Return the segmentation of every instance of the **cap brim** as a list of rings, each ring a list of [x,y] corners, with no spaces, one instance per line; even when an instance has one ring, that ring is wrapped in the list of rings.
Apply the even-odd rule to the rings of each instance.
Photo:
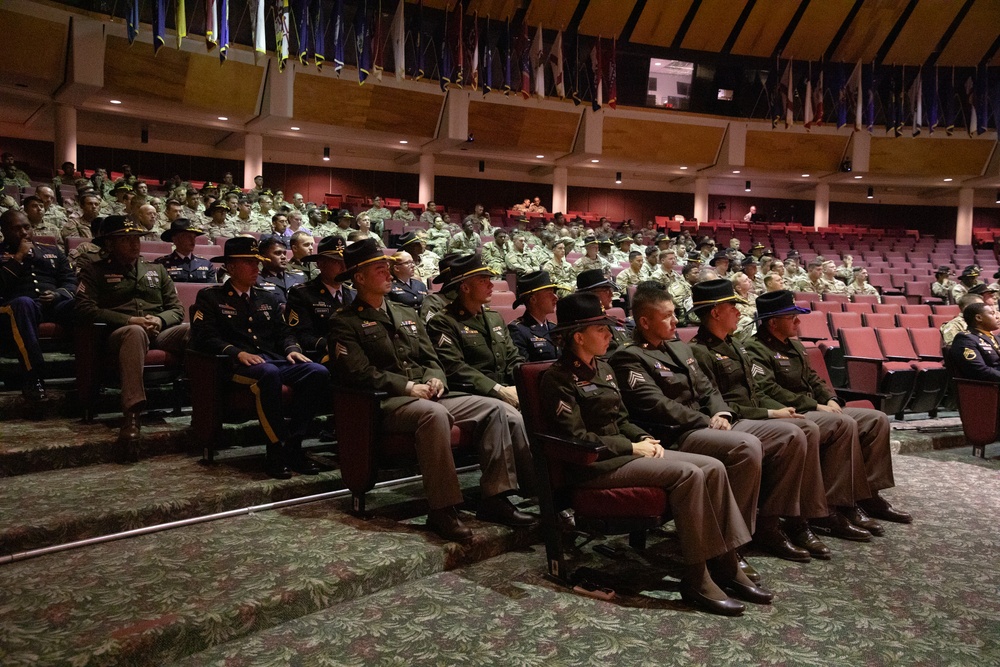
[[[240,254],[236,255],[226,255],[210,258],[209,261],[215,263],[224,263],[233,259],[256,259],[262,262],[268,261],[268,258],[255,254]]]
[[[551,331],[553,333],[561,333],[575,330],[595,325],[605,325],[610,327],[618,325],[618,321],[606,315],[603,315],[598,317],[586,319],[564,324],[556,324]]]
[[[605,279],[600,282],[583,288],[577,287],[576,291],[588,291],[599,288],[604,287],[609,287],[614,288],[613,283],[609,280]]]
[[[150,231],[136,230],[129,231],[117,232],[111,234],[101,235],[94,238],[95,242],[99,240],[103,241],[111,238],[118,237],[141,236],[147,235]]]
[[[456,286],[467,279],[482,274],[488,274],[492,276],[498,275],[493,270],[488,267],[480,267],[464,274],[453,277],[448,282],[444,284],[442,291],[450,289]]]
[[[692,310],[697,311],[701,309],[710,308],[723,303],[731,302],[749,305],[749,302],[737,295],[732,295],[720,299],[702,302],[695,302],[692,306]]]
[[[327,252],[325,253],[320,253],[304,256],[301,261],[306,262],[314,262],[322,258],[334,259],[344,261],[343,252]]]
[[[526,304],[526,300],[533,294],[537,293],[546,289],[559,289],[559,285],[555,284],[546,284],[546,285],[531,289],[518,295],[513,302],[513,307],[518,307],[519,305]]]
[[[336,282],[341,283],[349,280],[358,269],[370,264],[381,261],[388,263],[391,261],[389,256],[381,254],[379,256],[370,258],[362,261],[352,267],[349,268],[335,277]]]
[[[764,314],[765,315],[758,314],[754,321],[760,322],[775,317],[796,314],[807,314],[811,312],[810,309],[792,305],[793,306],[770,313]]]
[[[174,233],[187,232],[193,233],[197,236],[205,235],[205,232],[199,229],[194,229],[172,230],[169,229],[160,234],[160,239],[165,242],[171,242]]]

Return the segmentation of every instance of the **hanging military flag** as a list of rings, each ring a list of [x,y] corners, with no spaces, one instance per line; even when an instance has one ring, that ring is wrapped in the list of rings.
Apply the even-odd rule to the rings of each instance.
[[[297,57],[301,65],[307,65],[309,58],[309,46],[310,32],[308,23],[309,17],[309,0],[291,0],[294,17],[294,24],[297,40]]]
[[[598,37],[591,52],[591,68],[593,80],[592,93],[592,109],[596,111],[600,110],[603,104],[603,62],[601,48],[601,39]]]
[[[403,80],[405,77],[405,23],[404,10],[405,0],[398,0],[397,7],[389,32],[393,47],[394,65],[395,76],[397,80]]]
[[[283,71],[289,56],[290,26],[290,15],[289,0],[276,0],[275,7],[275,23],[276,53],[279,71]]]
[[[889,85],[888,107],[886,115],[886,133],[894,135],[897,122],[897,115],[898,111],[896,99],[896,95],[895,72],[893,71],[890,76]]]
[[[423,0],[419,0],[417,13],[413,20],[416,26],[411,26],[411,31],[414,35],[414,48],[415,56],[414,61],[413,78],[418,81],[423,79],[426,75],[425,66],[425,53],[426,43],[424,39],[425,26],[424,21]]]
[[[848,79],[846,75],[845,67],[843,63],[836,64],[836,75],[837,101],[836,109],[837,121],[836,120],[837,130],[845,126],[847,122],[849,97],[848,84]]]
[[[140,23],[139,16],[139,0],[131,0],[131,3],[129,7],[127,19],[127,32],[129,45],[132,45],[137,37]]]
[[[384,25],[381,7],[381,1],[375,3],[373,23],[372,54],[372,69],[374,76],[377,81],[381,81],[384,67],[384,54],[385,46]]]
[[[491,92],[493,87],[493,51],[490,39],[490,21],[489,16],[486,18],[483,51],[483,94],[485,96]]]
[[[317,69],[322,70],[322,67],[325,62],[325,25],[323,21],[322,6],[322,0],[313,0],[313,5],[310,14],[310,28],[312,32],[312,38],[314,55],[314,59]]]
[[[266,56],[265,17],[265,0],[252,0],[252,8],[251,19],[254,36],[254,53],[255,63],[257,63],[259,58]]]
[[[452,23],[449,33],[450,46],[452,51],[451,58],[452,67],[451,84],[461,89],[464,81],[464,76],[463,19],[464,9],[462,2],[458,2],[455,9],[450,16]]]
[[[913,138],[920,135],[923,122],[923,95],[922,84],[923,82],[922,69],[919,69],[916,77],[909,90],[910,105],[912,114],[912,126],[911,130]]]
[[[788,94],[785,86],[786,76],[784,70],[775,82],[775,87],[772,99],[772,111],[771,115],[772,123],[772,129],[776,128],[784,113],[785,105],[785,100]],[[776,72],[780,70],[780,61],[776,60]],[[791,66],[790,60],[786,68]]]
[[[944,111],[944,122],[947,136],[951,136],[954,131],[958,112],[959,104],[958,91],[955,85],[955,68],[952,67],[950,76],[945,75],[941,89],[942,94],[941,98]]]
[[[813,90],[812,102],[813,112],[812,124],[816,126],[822,126],[824,122],[824,104],[825,100],[824,83],[824,74],[822,64],[816,87]]]
[[[617,109],[617,76],[616,53],[616,38],[613,38],[611,52],[607,67],[607,71],[609,90],[609,97],[608,106],[612,109]]]
[[[560,100],[565,99],[565,87],[563,61],[563,53],[562,42],[563,32],[559,31],[548,58],[549,63],[555,85],[556,93]]]
[[[579,50],[579,34],[574,30],[568,41],[574,46],[568,51],[567,58],[567,67],[570,74],[569,84],[571,87],[570,95],[575,105],[579,106],[582,102],[580,91]]]
[[[861,131],[863,120],[863,106],[862,102],[863,96],[863,68],[860,60],[852,72],[849,88],[853,93],[854,97],[855,123],[855,131]]]
[[[545,95],[545,79],[544,75],[545,67],[545,59],[542,26],[538,25],[536,31],[531,47],[531,63],[533,75],[535,95],[540,99],[544,99]]]
[[[185,0],[176,0],[175,5],[175,27],[177,35],[177,48],[180,49],[182,44],[183,39],[187,36]]]
[[[924,74],[925,79],[922,85],[924,96],[924,106],[927,110],[927,122],[930,134],[933,134],[935,129],[939,123],[939,105],[937,68],[936,65],[933,69],[929,68]]]
[[[217,46],[218,34],[218,23],[217,0],[206,0],[206,24],[205,37],[207,50],[210,51]]]
[[[905,65],[900,78],[899,86],[896,98],[896,103],[898,106],[896,118],[896,124],[894,130],[894,137],[900,137],[903,133],[903,126],[905,122],[905,108],[906,104],[905,83]]]
[[[344,11],[343,0],[336,0],[334,7],[333,27],[334,69],[335,73],[339,77],[345,63],[346,25]]]
[[[975,128],[975,135],[981,135],[987,131],[989,108],[989,98],[988,71],[985,64],[981,64],[977,69],[975,85],[975,108],[977,123]]]
[[[371,36],[369,32],[368,9],[368,4],[366,0],[363,3],[359,2],[355,16],[355,45],[358,68],[359,85],[363,85],[371,73],[372,51]]]
[[[519,64],[521,79],[521,86],[520,93],[523,99],[529,99],[531,92],[531,41],[529,35],[527,22],[522,23],[522,32],[518,49],[519,53]]]
[[[811,130],[813,116],[812,99],[813,96],[811,78],[811,61],[809,64],[809,74],[807,75],[805,93],[803,98],[804,102],[804,126],[807,130]]]
[[[868,77],[868,81],[866,86],[864,86],[865,96],[864,123],[869,133],[874,133],[875,117],[875,107],[876,89],[877,85],[876,80],[874,63],[873,62]]]
[[[503,92],[505,96],[509,96],[512,89],[512,63],[513,57],[510,20],[511,19],[507,18],[505,31],[500,41],[501,47],[501,56],[503,63]]]
[[[475,12],[470,23],[465,32],[464,55],[465,59],[464,76],[465,80],[473,90],[478,90],[479,82],[479,45],[478,22],[478,12]]]
[[[792,61],[789,60],[786,70],[786,80],[783,89],[784,123],[786,129],[792,125],[794,120],[794,98],[793,75],[793,70]]]
[[[165,0],[155,0],[154,5],[154,14],[152,27],[153,35],[153,43],[154,57],[165,42],[164,36],[165,30]]]
[[[219,20],[218,28],[219,32],[218,38],[220,63],[224,63],[228,57],[229,39],[229,0],[218,0]]]
[[[989,87],[989,106],[994,122],[994,128],[1000,131],[1000,76],[996,76],[996,72],[994,69],[994,75]]]

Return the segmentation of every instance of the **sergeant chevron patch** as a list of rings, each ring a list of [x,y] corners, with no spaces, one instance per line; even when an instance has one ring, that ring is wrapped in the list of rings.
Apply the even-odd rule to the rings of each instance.
[[[347,348],[341,343],[337,343],[335,347],[335,355],[338,359],[341,356],[349,354]]]
[[[628,381],[630,388],[634,389],[637,384],[645,382],[644,376],[640,373],[634,370],[629,373]]]
[[[443,334],[439,337],[438,346],[452,345],[453,341],[445,334]]]
[[[755,362],[751,367],[751,375],[755,377],[759,375],[764,375],[765,371],[760,365]]]
[[[560,400],[555,411],[556,417],[564,413],[568,413],[572,411],[572,407],[564,401]]]

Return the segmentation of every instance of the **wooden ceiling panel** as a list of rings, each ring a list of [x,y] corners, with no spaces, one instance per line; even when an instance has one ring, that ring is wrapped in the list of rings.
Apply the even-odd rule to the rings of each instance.
[[[24,14],[0,10],[0,32],[3,42],[3,56],[0,60],[0,80],[12,83],[28,84],[43,81],[53,87],[61,83],[64,77],[64,67],[68,29],[68,24],[49,21]]]
[[[257,100],[264,71],[263,67],[231,60],[220,66],[217,55],[202,55],[192,54],[189,59],[184,96],[184,103],[191,106],[207,109],[224,109],[246,115],[256,115]],[[160,49],[161,54],[168,49]]]
[[[977,0],[975,2],[939,57],[938,64],[944,66],[973,66],[978,64],[997,37],[997,30],[1000,25],[1000,0]]]
[[[723,127],[689,125],[685,124],[627,119],[614,116],[605,116],[603,132],[603,155],[609,158],[664,164],[687,165],[701,165],[714,163],[725,132]]]
[[[377,87],[358,84],[350,81],[300,72],[296,72],[294,84],[294,118],[298,120],[361,129],[366,127],[372,96]]]
[[[956,16],[962,3],[938,2],[924,2],[917,4],[886,56],[885,63],[907,63],[918,64],[926,61]]]
[[[521,4],[520,0],[471,0],[468,5],[467,10],[467,14],[472,14],[478,12],[480,18],[488,18],[492,20],[505,20],[512,17]]]
[[[803,60],[817,61],[822,58],[833,38],[843,23],[854,4],[854,0],[823,0],[819,2],[810,2],[783,51],[782,57]]]
[[[512,149],[531,152],[540,151],[547,155],[569,153],[572,149],[579,121],[579,114],[502,104],[494,104],[478,101],[471,101],[469,107],[469,132],[475,136],[476,146],[481,145],[493,149]]]
[[[908,0],[869,0],[862,5],[846,34],[834,53],[833,60],[844,62],[870,62],[876,55],[908,4]]]
[[[429,138],[433,138],[436,132],[441,109],[444,99],[443,95],[406,90],[384,86],[375,86],[371,99],[371,106],[365,126],[369,130],[400,133]]]
[[[546,29],[566,30],[579,3],[578,0],[531,0],[526,13],[526,22],[532,26],[541,25]]]
[[[896,139],[895,138],[871,138],[870,173],[884,175],[933,176],[942,177],[980,175],[991,157],[994,142],[974,139],[935,139],[925,138]]]
[[[635,0],[591,0],[580,22],[579,29],[580,34],[610,38],[618,36],[623,29],[635,5]]]
[[[670,47],[684,19],[694,0],[678,0],[674,2],[655,2],[647,3],[633,31],[631,38],[632,42],[665,47]]]
[[[740,32],[731,52],[737,54],[764,57],[770,57],[800,4],[799,0],[777,0],[767,3],[756,3]]]
[[[746,0],[703,0],[681,44],[682,48],[696,50],[717,52],[721,50],[746,5]]]
[[[849,136],[822,134],[805,134],[780,131],[751,131],[747,133],[746,150],[746,166],[770,171],[793,172],[803,171],[814,172],[832,172],[838,170],[849,140]]]

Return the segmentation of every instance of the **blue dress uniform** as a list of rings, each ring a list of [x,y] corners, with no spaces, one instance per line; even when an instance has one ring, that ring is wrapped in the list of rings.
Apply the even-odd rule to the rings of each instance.
[[[306,275],[292,269],[287,269],[282,272],[276,272],[266,267],[260,270],[257,282],[257,287],[269,292],[277,298],[283,308],[287,302],[288,292],[291,287],[306,282]]]
[[[954,375],[961,378],[994,382],[1000,382],[1000,345],[992,333],[978,330],[973,330],[959,333],[955,338],[948,352],[947,364]]]
[[[29,253],[21,264],[12,257],[12,249],[5,245],[0,253],[0,312],[10,322],[9,326],[0,326],[0,340],[17,348],[17,356],[23,371],[27,373],[38,372],[43,361],[37,335],[39,326],[42,322],[55,322],[65,326],[71,323],[77,279],[65,255],[56,245],[32,243]],[[56,296],[54,301],[45,304],[37,299],[48,290],[54,292]]]
[[[411,278],[408,282],[404,282],[394,277],[392,281],[392,287],[386,298],[394,302],[411,307],[415,310],[419,310],[428,291],[427,286],[420,280]]]
[[[175,282],[208,283],[217,283],[216,269],[208,259],[194,255],[183,257],[176,250],[169,254],[158,258],[154,262],[164,266],[171,278]]]
[[[353,302],[356,292],[345,285],[340,285],[340,290],[334,293],[318,277],[307,282],[294,286],[289,290],[286,311],[286,319],[299,344],[306,350],[306,355],[318,362],[327,354],[327,335],[332,317],[340,308],[348,306]]]
[[[328,398],[329,373],[325,367],[317,363],[290,363],[286,357],[290,352],[303,352],[282,314],[282,303],[273,292],[254,286],[242,297],[229,281],[222,285],[208,287],[198,292],[192,323],[192,343],[194,348],[207,353],[229,355],[233,366],[233,381],[250,386],[255,396],[258,418],[270,443],[301,444],[312,419]],[[281,397],[282,385],[289,385],[294,393],[289,424],[286,430]],[[245,366],[236,359],[241,351],[263,357],[267,363]]]
[[[557,348],[553,340],[551,332],[555,325],[547,320],[540,323],[526,313],[507,325],[510,336],[522,357],[528,361],[554,360],[558,357]]]

